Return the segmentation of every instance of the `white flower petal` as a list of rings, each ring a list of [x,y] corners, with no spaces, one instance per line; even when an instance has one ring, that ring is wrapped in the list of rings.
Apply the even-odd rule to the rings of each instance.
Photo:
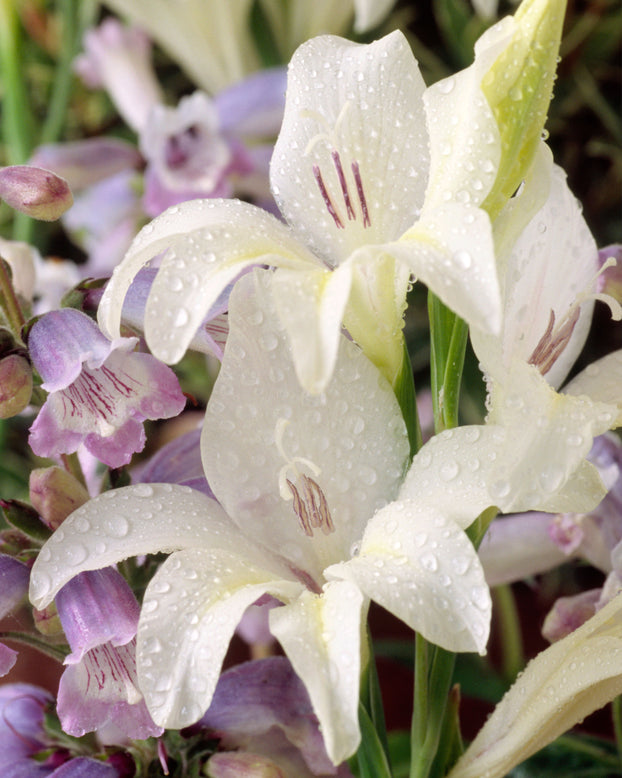
[[[238,531],[218,504],[201,493],[188,487],[168,484],[141,484],[106,492],[86,503],[71,514],[53,534],[41,550],[31,572],[30,583],[30,599],[40,610],[50,602],[65,583],[82,571],[102,568],[134,555],[207,545],[219,544],[229,548],[240,548],[240,539]]]
[[[345,259],[357,246],[397,239],[415,220],[423,201],[428,169],[428,140],[421,104],[425,85],[406,39],[397,31],[369,45],[361,45],[326,35],[309,41],[297,50],[290,64],[284,120],[271,163],[271,180],[275,196],[285,217],[311,248],[333,265]],[[329,198],[343,227],[339,227],[331,215],[314,174],[314,165],[319,170]],[[348,211],[333,152],[337,154],[342,167],[352,210],[348,219]],[[369,220],[367,224],[352,166],[357,163]]]
[[[618,350],[592,363],[567,385],[564,390],[565,394],[576,396],[586,395],[595,401],[608,404],[612,406],[617,406],[617,416],[612,420],[611,427],[622,426],[622,350]]]
[[[555,317],[555,326],[559,327],[576,309],[576,297],[596,292],[598,261],[598,249],[581,213],[580,206],[568,188],[564,172],[558,166],[552,166],[549,195],[543,206],[521,232],[507,257],[502,257],[503,327],[500,343],[488,344],[477,331],[472,334],[474,348],[486,371],[501,382],[512,358],[529,361],[549,325],[552,313]],[[545,376],[551,386],[558,387],[574,363],[585,342],[591,321],[594,301],[588,298],[581,306],[579,317],[565,346]],[[534,196],[533,186],[517,197],[518,205]],[[499,344],[503,355],[499,360]]]
[[[162,565],[148,586],[142,606],[137,639],[137,663],[139,683],[154,721],[168,728],[180,728],[196,722],[209,706],[231,637],[246,608],[266,592],[286,599],[296,596],[303,586],[295,581],[280,580],[279,572],[256,564],[237,554],[209,548],[195,548],[173,553]]]
[[[501,325],[501,302],[490,220],[485,212],[470,205],[450,202],[431,209],[426,208],[421,220],[398,241],[382,248],[401,261],[447,305],[471,325],[492,332],[498,332]]]
[[[444,515],[463,529],[467,527],[488,507],[495,504],[504,496],[505,486],[496,487],[498,475],[496,462],[502,455],[507,439],[502,429],[493,425],[471,425],[445,431],[432,437],[415,456],[400,490],[398,500],[412,500],[414,509],[423,517],[430,512]]]
[[[294,669],[306,686],[315,713],[319,720],[327,752],[334,764],[338,764],[355,752],[360,740],[358,721],[358,707],[361,664],[361,631],[367,602],[356,586],[349,582],[341,581],[326,584],[322,596],[306,591],[293,603],[270,611],[270,629],[280,642]]]
[[[168,209],[139,232],[105,290],[98,312],[100,326],[105,333],[119,333],[123,302],[130,285],[139,270],[162,252],[166,251],[147,303],[145,328],[147,339],[154,354],[165,361],[173,362],[180,358],[202,320],[227,284],[249,265],[265,263],[304,268],[318,266],[318,261],[295,240],[290,230],[269,213],[239,200],[191,200]]]
[[[390,504],[376,514],[366,528],[359,555],[344,563],[330,567],[325,571],[326,577],[343,578],[355,582],[366,595],[395,615],[431,642],[451,651],[478,651],[484,654],[490,626],[491,602],[482,567],[473,546],[464,532],[438,510],[422,515],[414,501],[398,501]]]
[[[222,367],[207,408],[201,443],[205,473],[217,499],[245,532],[317,577],[332,561],[349,557],[351,544],[359,539],[371,514],[396,495],[408,455],[407,435],[393,391],[355,344],[342,337],[334,375],[324,394],[315,397],[301,389],[292,367],[289,341],[277,318],[272,300],[272,272],[255,271],[239,281],[231,297],[230,331]],[[280,493],[279,474],[296,481],[296,469],[314,479],[325,495],[335,529],[330,535],[317,532],[311,539],[305,535],[290,500],[284,500]],[[320,471],[315,473],[308,466],[309,461]]]
[[[501,778],[512,768],[552,741],[587,715],[622,693],[622,596],[618,596],[577,630],[540,653],[528,666],[498,705],[466,752],[447,778]]]
[[[360,34],[369,30],[379,24],[389,11],[395,4],[395,0],[354,0],[355,14],[355,31]]]
[[[293,350],[294,363],[298,379],[302,387],[314,395],[325,390],[334,368],[341,335],[341,321],[350,290],[351,279],[349,268],[338,268],[334,271],[320,269],[310,270],[303,275],[297,270],[287,270],[283,268],[275,274],[272,286],[275,304],[280,318],[287,331]]]
[[[500,54],[511,41],[516,26],[513,18],[508,17],[484,33],[475,45],[475,61],[471,66],[428,87],[423,98],[427,117],[431,155],[429,184],[426,194],[426,208],[435,207],[449,201],[481,205],[493,186],[499,167],[501,156],[501,142],[496,120],[481,87],[482,80]]]

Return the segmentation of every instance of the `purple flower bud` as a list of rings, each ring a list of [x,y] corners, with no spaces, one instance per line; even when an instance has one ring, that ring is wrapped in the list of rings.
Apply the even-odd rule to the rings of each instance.
[[[56,529],[69,514],[86,502],[89,498],[88,491],[72,474],[60,467],[55,466],[51,467],[35,469],[30,473],[29,488],[30,498],[33,506],[38,512],[45,524],[52,529]]]
[[[67,182],[59,176],[48,170],[32,166],[22,165],[0,168],[0,198],[13,208],[33,218],[46,221],[52,221],[58,219],[73,203],[72,193]]]
[[[18,354],[11,354],[0,360],[0,418],[5,419],[13,417],[22,411],[30,401],[32,390],[32,370],[27,360]]]

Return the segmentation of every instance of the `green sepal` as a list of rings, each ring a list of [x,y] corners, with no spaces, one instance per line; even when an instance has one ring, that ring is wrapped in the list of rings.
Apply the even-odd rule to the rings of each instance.
[[[31,539],[43,544],[52,534],[51,530],[47,528],[41,520],[37,512],[28,504],[19,500],[11,499],[13,500],[0,500],[0,506],[4,518],[8,524],[20,531]]]

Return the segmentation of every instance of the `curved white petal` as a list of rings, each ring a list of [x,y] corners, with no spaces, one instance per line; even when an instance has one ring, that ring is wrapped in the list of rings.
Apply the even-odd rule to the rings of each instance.
[[[501,303],[491,225],[487,213],[475,207],[453,202],[449,202],[432,209],[425,209],[421,220],[405,233],[399,241],[381,248],[400,260],[448,306],[471,325],[492,332],[498,332],[501,325]]]
[[[476,331],[471,334],[474,348],[487,373],[502,381],[512,359],[530,360],[550,324],[553,314],[555,328],[551,337],[555,338],[555,331],[577,311],[578,317],[566,344],[556,357],[550,369],[543,371],[548,382],[555,387],[561,384],[584,345],[591,321],[594,302],[589,296],[597,291],[598,251],[594,240],[581,214],[580,205],[567,186],[565,173],[554,165],[550,174],[550,188],[547,200],[519,235],[508,256],[500,258],[504,273],[500,280],[503,291],[503,329],[499,343],[492,343]],[[534,196],[533,186],[516,198],[519,203]],[[586,298],[578,313],[577,302],[583,294]]]
[[[493,490],[496,505],[505,511],[542,510],[554,509],[556,499],[562,494],[565,510],[587,510],[597,504],[606,493],[602,481],[591,473],[591,465],[583,463],[589,452],[594,437],[610,429],[615,421],[615,407],[583,396],[574,397],[568,394],[559,394],[550,387],[535,367],[516,361],[508,374],[505,386],[494,386],[490,400],[491,407],[490,422],[498,424],[506,435],[506,443],[501,446],[501,455],[495,463],[496,473]],[[574,492],[566,486],[575,475],[581,475],[584,488],[580,498],[580,507],[571,508],[568,497]]]
[[[312,394],[317,394],[325,390],[334,370],[341,334],[341,322],[350,291],[351,277],[349,268],[338,268],[334,271],[323,269],[311,269],[303,274],[296,270],[289,270],[282,268],[274,276],[272,284],[274,302],[280,318],[289,336],[293,351],[293,358],[297,377],[302,387]]]
[[[611,428],[622,426],[622,350],[618,350],[592,363],[586,368],[563,389],[565,394],[576,396],[586,396],[595,401],[617,407],[617,416],[611,420]]]
[[[580,627],[542,652],[530,663],[495,709],[468,749],[449,774],[448,778],[502,778],[510,770],[622,692],[622,596],[619,595]]]
[[[108,335],[119,332],[123,301],[132,281],[140,269],[161,253],[165,252],[146,306],[145,332],[152,351],[163,360],[173,362],[180,358],[203,318],[226,285],[249,265],[266,263],[305,269],[319,265],[318,260],[296,241],[291,231],[270,214],[242,201],[213,199],[189,201],[168,209],[140,231],[104,291],[98,314],[100,327]]]
[[[395,615],[431,642],[451,651],[477,651],[485,654],[491,615],[491,602],[482,567],[473,546],[464,532],[439,511],[429,511],[424,515],[417,509],[416,501],[399,501],[390,504],[376,514],[367,526],[358,555],[347,562],[327,568],[326,577],[350,579],[369,597]]]
[[[428,141],[421,101],[425,85],[406,39],[397,31],[369,45],[359,45],[330,35],[309,40],[297,50],[290,64],[284,120],[271,163],[271,184],[281,211],[306,244],[333,265],[345,259],[357,246],[397,239],[415,220],[422,205],[428,170]],[[318,170],[338,218],[331,215],[314,174],[314,165]],[[368,217],[364,218],[364,209],[352,166],[357,164]],[[350,216],[336,165],[340,162],[351,208]]]
[[[270,630],[280,642],[294,669],[306,686],[315,713],[319,721],[327,752],[334,764],[340,763],[355,752],[359,744],[358,707],[361,664],[361,634],[366,606],[366,600],[356,586],[345,581],[327,583],[321,596],[304,591],[294,603],[270,611]]]
[[[322,395],[313,396],[301,389],[293,369],[289,340],[276,315],[272,299],[272,273],[257,270],[239,281],[231,297],[231,326],[221,370],[207,408],[201,443],[204,468],[211,487],[224,508],[245,532],[319,579],[325,565],[349,557],[351,544],[359,539],[371,514],[397,494],[408,455],[407,438],[399,407],[391,388],[357,346],[342,336],[333,378]],[[285,477],[296,483],[298,471],[314,479],[324,493],[335,530],[326,536],[318,529],[311,538],[304,534],[292,502],[281,497],[280,486],[289,497]]]
[[[516,27],[513,19],[508,17],[484,33],[475,45],[475,61],[471,66],[429,87],[423,97],[429,130],[431,159],[429,184],[426,193],[426,207],[436,207],[449,201],[481,206],[493,185],[499,168],[501,156],[501,142],[496,120],[481,88],[482,80],[500,54],[510,42]]]
[[[55,532],[42,548],[32,569],[30,579],[30,599],[37,608],[43,608],[50,602],[65,583],[82,571],[102,568],[134,555],[160,552],[189,547],[218,545],[227,548],[240,548],[241,540],[239,532],[218,504],[201,493],[188,487],[168,484],[140,484],[106,492],[86,503],[71,514]]]
[[[445,516],[463,529],[469,526],[484,510],[502,497],[495,488],[497,465],[507,445],[507,438],[501,429],[494,425],[472,425],[444,431],[430,439],[415,456],[400,490],[398,501],[412,501],[411,510],[423,517],[432,512]]]
[[[197,721],[209,706],[231,637],[246,608],[266,592],[285,599],[296,597],[302,588],[300,582],[281,580],[278,571],[258,565],[238,554],[207,548],[186,549],[170,556],[162,565],[147,588],[142,606],[137,638],[137,665],[139,685],[153,719],[168,728],[181,728]]]

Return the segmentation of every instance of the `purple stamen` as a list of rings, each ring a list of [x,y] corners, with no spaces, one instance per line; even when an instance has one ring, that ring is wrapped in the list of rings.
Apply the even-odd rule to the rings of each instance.
[[[314,164],[313,169],[313,173],[327,208],[335,223],[338,228],[343,229],[344,225],[341,219],[336,211],[328,193],[318,166]]]
[[[371,224],[368,207],[366,201],[358,163],[356,162],[352,162],[351,166],[355,181],[363,215],[363,226],[368,228]]]
[[[345,176],[338,152],[334,150],[331,155],[336,169],[343,196],[346,207],[348,218],[351,220],[356,218],[354,210],[352,206]]]

